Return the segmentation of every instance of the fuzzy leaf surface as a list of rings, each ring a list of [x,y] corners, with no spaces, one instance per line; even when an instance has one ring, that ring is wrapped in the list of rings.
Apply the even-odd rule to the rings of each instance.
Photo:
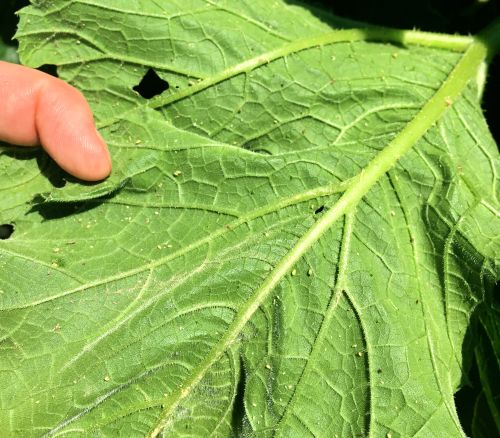
[[[335,35],[336,19],[316,18],[308,9],[278,1],[192,1],[61,0],[35,2],[22,12],[19,32],[21,62],[31,66],[56,63],[60,77],[80,89],[88,99],[114,159],[114,173],[105,183],[85,186],[69,180],[63,188],[25,187],[24,194],[37,199],[36,208],[13,208],[9,194],[0,199],[2,219],[16,224],[15,234],[0,243],[0,423],[13,436],[145,436],[161,425],[164,436],[422,436],[463,436],[452,396],[460,385],[464,361],[475,351],[466,338],[472,312],[485,298],[498,274],[498,152],[484,120],[473,81],[446,113],[372,188],[362,200],[323,232],[284,277],[276,267],[296,253],[296,243],[335,206],[345,189],[363,187],[363,170],[408,125],[448,78],[463,55],[448,50],[352,40],[309,44],[318,35]],[[59,175],[49,162],[42,173],[35,159],[21,163],[2,154],[0,165],[21,170],[1,173],[0,184],[10,194],[20,174]],[[133,90],[150,68],[170,85],[162,95],[147,101]],[[278,283],[258,306],[254,295],[273,279]],[[223,339],[235,338],[226,349]]]

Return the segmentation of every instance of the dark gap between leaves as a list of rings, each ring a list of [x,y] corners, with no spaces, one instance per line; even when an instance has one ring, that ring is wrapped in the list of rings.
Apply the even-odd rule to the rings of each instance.
[[[498,289],[492,291],[491,297],[488,292],[484,302],[475,309],[470,318],[470,321],[465,334],[462,346],[462,356],[464,360],[462,364],[463,372],[460,387],[454,395],[455,406],[458,417],[466,436],[470,436],[474,438],[483,438],[497,436],[495,423],[492,416],[492,412],[489,407],[482,411],[480,417],[480,421],[487,430],[491,430],[491,434],[484,435],[480,433],[476,433],[474,425],[476,419],[476,403],[483,392],[483,387],[484,383],[481,379],[478,366],[478,354],[484,353],[488,354],[492,365],[496,368],[494,357],[494,351],[488,335],[481,321],[481,315],[489,309],[492,304],[491,299],[497,295]],[[493,393],[499,393],[494,387],[497,387],[496,382],[491,382]],[[484,279],[488,282],[487,275]],[[489,281],[496,282],[493,278]]]
[[[133,87],[133,90],[139,93],[142,97],[146,99],[150,99],[156,96],[161,94],[169,88],[169,83],[158,76],[158,74],[151,67],[148,70],[139,83],[139,84]]]
[[[13,224],[1,224],[0,227],[0,240],[5,240],[9,239],[12,235],[15,229]]]
[[[0,8],[0,39],[7,45],[17,47],[18,43],[17,40],[13,39],[19,19],[15,12],[30,4],[29,0],[2,0]]]
[[[39,67],[38,66],[38,70],[57,78],[59,77],[58,73],[57,72],[57,66],[53,64],[45,64]]]
[[[472,366],[467,375],[468,383],[463,385],[454,395],[455,405],[460,422],[468,437],[472,435],[472,431],[471,427],[473,419],[475,402],[481,391],[481,384],[477,365],[475,360],[472,361]]]
[[[242,428],[243,421],[245,413],[244,399],[246,382],[246,374],[243,360],[240,356],[240,374],[239,379],[237,384],[236,393],[233,406],[232,415],[231,421],[232,429],[239,432]]]
[[[485,87],[483,101],[484,115],[488,123],[491,132],[498,146],[500,146],[500,125],[498,116],[500,113],[500,82],[496,79],[500,77],[500,59],[497,55],[493,60],[489,66],[488,71],[488,75]]]

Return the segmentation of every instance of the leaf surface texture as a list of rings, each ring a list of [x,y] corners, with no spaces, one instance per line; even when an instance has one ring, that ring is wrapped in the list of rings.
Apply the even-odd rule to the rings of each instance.
[[[0,421],[15,436],[145,436],[160,426],[165,436],[437,436],[464,436],[452,400],[473,347],[467,335],[474,310],[488,298],[498,274],[498,152],[484,120],[473,81],[439,121],[351,208],[322,233],[306,251],[297,250],[297,242],[335,206],[346,189],[363,186],[363,170],[408,125],[448,78],[463,54],[441,49],[342,39],[323,44],[308,44],[343,24],[334,18],[318,18],[305,8],[278,1],[188,1],[63,0],[39,2],[22,11],[19,32],[21,62],[28,65],[57,64],[60,77],[80,89],[88,99],[114,159],[114,174],[101,185],[82,185],[68,178],[65,187],[55,189],[48,178],[61,173],[40,153],[36,159],[20,160],[10,152],[0,154],[0,219],[16,225],[12,238],[0,241]],[[150,68],[169,85],[161,95],[146,101],[134,89]],[[254,295],[274,279],[277,283],[259,304]],[[286,275],[280,275],[277,265],[300,255]]]

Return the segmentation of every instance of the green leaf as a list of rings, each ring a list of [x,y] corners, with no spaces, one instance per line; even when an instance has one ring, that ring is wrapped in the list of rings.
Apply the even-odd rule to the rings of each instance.
[[[0,198],[1,216],[16,226],[13,236],[0,242],[0,421],[12,436],[64,435],[101,436],[272,436],[464,436],[452,399],[461,382],[463,361],[475,351],[463,340],[473,311],[482,303],[498,275],[499,231],[497,187],[498,153],[481,112],[475,78],[488,49],[470,38],[378,29],[333,30],[344,23],[334,17],[318,19],[305,8],[278,1],[171,1],[62,0],[55,2],[36,1],[22,12],[19,33],[21,61],[28,65],[57,64],[59,76],[85,92],[114,158],[114,174],[101,185],[81,185],[71,180],[62,188],[20,186],[19,191],[36,199],[35,209],[12,209],[9,198]],[[133,90],[150,67],[170,85],[168,90],[148,102]],[[7,190],[22,176],[39,170],[36,161],[22,162],[23,171],[0,178]],[[44,171],[49,176],[58,171],[50,164]]]

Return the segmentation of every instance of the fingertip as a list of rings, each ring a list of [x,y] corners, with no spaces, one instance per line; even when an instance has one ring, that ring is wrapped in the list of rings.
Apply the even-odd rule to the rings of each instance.
[[[105,141],[95,127],[91,110],[82,94],[64,82],[57,80],[57,82],[51,81],[40,93],[37,109],[37,128],[41,144],[58,164],[67,172],[82,180],[91,181],[99,181],[109,176],[111,169],[111,159]]]
[[[101,144],[101,155],[100,166],[95,173],[97,180],[101,180],[107,178],[111,174],[112,170],[112,161],[110,153],[105,141],[99,131],[95,130],[98,140]]]
[[[112,163],[109,151],[103,138],[98,131],[94,129],[92,133],[92,131],[82,133],[82,137],[80,141],[80,146],[78,152],[65,163],[65,170],[80,179],[88,181],[99,181],[108,177],[112,170]]]
[[[81,179],[89,181],[98,181],[107,177],[111,171],[111,159],[105,141],[96,130],[91,110],[85,98],[79,91],[63,81],[33,69],[0,61],[0,101],[3,105],[0,120],[0,139],[12,143],[26,146],[40,144],[54,160],[67,172]]]

